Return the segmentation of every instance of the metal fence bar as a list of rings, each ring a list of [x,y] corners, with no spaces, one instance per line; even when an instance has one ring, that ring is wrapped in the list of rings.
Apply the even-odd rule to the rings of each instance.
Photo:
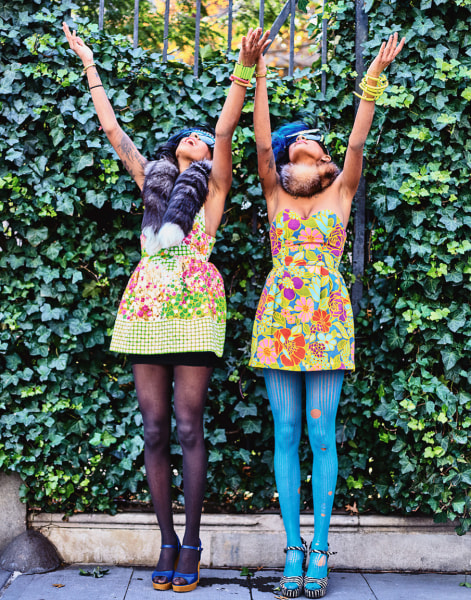
[[[197,0],[196,22],[195,25],[195,41],[194,64],[194,75],[196,79],[198,76],[198,71],[199,49],[200,30],[201,10],[201,0]]]
[[[134,9],[134,19],[133,40],[133,48],[137,48],[138,46],[138,40],[139,18],[139,0],[135,0]]]
[[[232,48],[232,32],[233,10],[233,0],[229,0],[228,13],[228,37],[227,52],[230,52]]]
[[[104,26],[104,0],[100,0],[99,7],[99,30],[103,30]]]
[[[322,30],[321,58],[321,64],[323,65],[327,64],[327,29],[328,19],[324,18],[325,4],[325,0],[324,0],[323,4]],[[325,96],[326,90],[326,72],[322,69],[321,76],[321,91]]]
[[[354,200],[356,208],[354,220],[354,235],[352,263],[352,272],[356,279],[352,287],[352,305],[354,317],[358,314],[363,291],[363,285],[360,279],[364,272],[365,250],[366,195],[366,183],[363,174],[356,194]],[[355,69],[358,74],[356,82],[357,89],[364,70],[363,49],[363,44],[367,39],[368,21],[367,16],[363,8],[364,0],[355,0],[356,7],[355,26],[355,50],[356,56]],[[355,97],[355,112],[358,108],[360,100]]]
[[[162,59],[163,57],[163,62],[167,62],[168,43],[169,27],[170,0],[166,0],[164,18],[164,31],[163,48]]]
[[[287,0],[287,1],[280,13],[274,22],[270,29],[270,39],[273,41],[283,25],[287,19],[291,11],[291,6],[292,0]],[[266,53],[270,46],[263,52]],[[293,1],[297,6],[297,0]]]
[[[264,26],[264,0],[260,0],[259,7],[259,25],[262,29],[263,32]]]
[[[292,77],[294,70],[294,48],[295,26],[295,18],[296,4],[296,0],[291,0],[290,5],[290,11],[291,15],[290,22],[290,32],[289,55],[289,66],[288,75]]]

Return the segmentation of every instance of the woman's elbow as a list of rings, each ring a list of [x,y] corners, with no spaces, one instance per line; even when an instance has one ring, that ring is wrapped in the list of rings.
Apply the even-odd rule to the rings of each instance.
[[[356,152],[363,152],[364,147],[366,142],[366,139],[361,138],[357,138],[350,136],[348,144],[349,149]]]
[[[232,139],[233,134],[235,130],[236,124],[233,127],[227,124],[226,125],[222,125],[218,123],[215,129],[215,133],[216,137],[218,137],[222,139],[226,139],[228,138]]]

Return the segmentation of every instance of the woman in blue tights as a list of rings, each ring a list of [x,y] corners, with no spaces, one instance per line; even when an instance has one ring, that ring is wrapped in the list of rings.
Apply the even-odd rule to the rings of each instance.
[[[335,438],[335,419],[345,371],[354,370],[354,331],[352,310],[347,289],[338,268],[346,237],[345,229],[362,171],[363,149],[374,115],[374,102],[388,85],[383,72],[404,46],[404,38],[399,44],[397,32],[381,48],[362,81],[362,95],[349,142],[342,171],[332,162],[320,131],[310,129],[302,121],[280,127],[271,137],[264,57],[260,56],[257,66],[254,124],[261,184],[267,204],[273,265],[260,299],[254,326],[250,365],[263,368],[275,427],[275,475],[283,521],[287,537],[287,558],[280,587],[283,597],[298,598],[303,591],[306,598],[322,598],[327,589],[328,534],[338,471]],[[309,550],[309,565],[306,573],[307,544],[300,538],[300,471],[298,451],[302,427],[302,396],[304,384],[306,391],[306,410],[309,438],[313,454],[312,481],[314,513],[314,537]]]

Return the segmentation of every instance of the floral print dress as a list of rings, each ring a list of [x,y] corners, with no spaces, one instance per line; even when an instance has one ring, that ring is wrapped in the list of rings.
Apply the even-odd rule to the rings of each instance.
[[[204,206],[195,218],[192,230],[179,246],[163,249],[154,255],[148,255],[144,248],[145,237],[141,235],[141,259],[129,281],[120,303],[112,338],[110,349],[117,352],[145,355],[187,352],[214,352],[218,357],[222,357],[224,342],[226,318],[226,305],[223,281],[215,266],[208,261],[216,239],[205,232]]]
[[[347,289],[338,268],[347,234],[336,213],[328,210],[319,211],[305,220],[291,210],[285,210],[277,215],[270,229],[273,268],[268,276],[258,306],[253,331],[250,365],[254,367],[302,371],[354,369],[354,330],[352,309]]]

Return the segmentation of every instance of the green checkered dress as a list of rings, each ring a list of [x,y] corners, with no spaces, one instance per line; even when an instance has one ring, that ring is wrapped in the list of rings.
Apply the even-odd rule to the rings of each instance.
[[[110,347],[114,352],[146,355],[185,352],[213,352],[221,358],[223,352],[226,318],[226,305],[223,281],[218,271],[208,260],[216,239],[205,233],[204,206],[195,218],[192,230],[179,246],[163,249],[150,257],[143,248],[141,259],[129,281],[120,303]],[[141,247],[144,240],[141,235]]]

